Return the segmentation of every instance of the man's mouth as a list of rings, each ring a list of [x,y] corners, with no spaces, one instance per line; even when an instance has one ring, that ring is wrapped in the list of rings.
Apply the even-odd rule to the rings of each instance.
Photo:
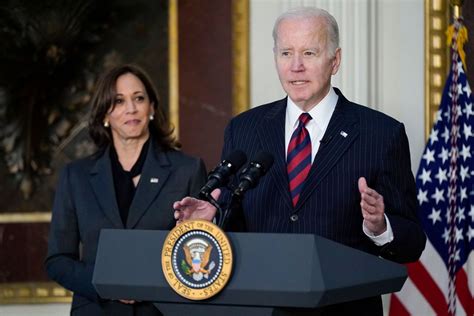
[[[302,85],[307,83],[310,81],[304,80],[294,80],[290,81],[290,84],[293,85]]]

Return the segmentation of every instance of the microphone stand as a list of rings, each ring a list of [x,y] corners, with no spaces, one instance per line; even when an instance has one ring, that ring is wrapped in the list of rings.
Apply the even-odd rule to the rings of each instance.
[[[205,199],[215,207],[216,207],[218,216],[220,218],[222,218],[223,214],[223,213],[222,209],[218,203],[212,196],[210,193],[206,193],[204,196]]]
[[[225,210],[223,214],[222,218],[220,218],[218,226],[224,230],[226,229],[224,229],[228,222],[231,214],[233,213],[234,209],[238,208],[241,204],[241,203],[243,196],[243,192],[238,191],[240,190],[236,190],[232,192],[231,201],[228,206]]]

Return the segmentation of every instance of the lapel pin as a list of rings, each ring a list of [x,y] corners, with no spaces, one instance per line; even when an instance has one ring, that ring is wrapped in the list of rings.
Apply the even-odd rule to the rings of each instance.
[[[340,134],[342,136],[345,138],[349,135],[344,131],[341,131]]]
[[[150,178],[150,183],[158,183],[159,181],[159,179],[157,178]]]

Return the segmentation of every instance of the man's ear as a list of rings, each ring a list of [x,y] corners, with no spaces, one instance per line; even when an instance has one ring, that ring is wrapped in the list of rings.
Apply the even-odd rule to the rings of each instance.
[[[337,73],[340,66],[341,60],[341,48],[337,48],[335,52],[335,55],[332,62],[332,75],[334,75]]]

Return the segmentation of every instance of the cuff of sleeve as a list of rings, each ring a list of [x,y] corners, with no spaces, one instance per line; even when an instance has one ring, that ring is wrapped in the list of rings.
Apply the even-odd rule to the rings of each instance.
[[[372,232],[367,229],[365,225],[365,221],[364,219],[363,226],[363,232],[378,246],[382,246],[390,242],[394,239],[393,231],[389,220],[387,216],[384,214],[385,219],[387,227],[386,231],[380,235],[376,235]]]

